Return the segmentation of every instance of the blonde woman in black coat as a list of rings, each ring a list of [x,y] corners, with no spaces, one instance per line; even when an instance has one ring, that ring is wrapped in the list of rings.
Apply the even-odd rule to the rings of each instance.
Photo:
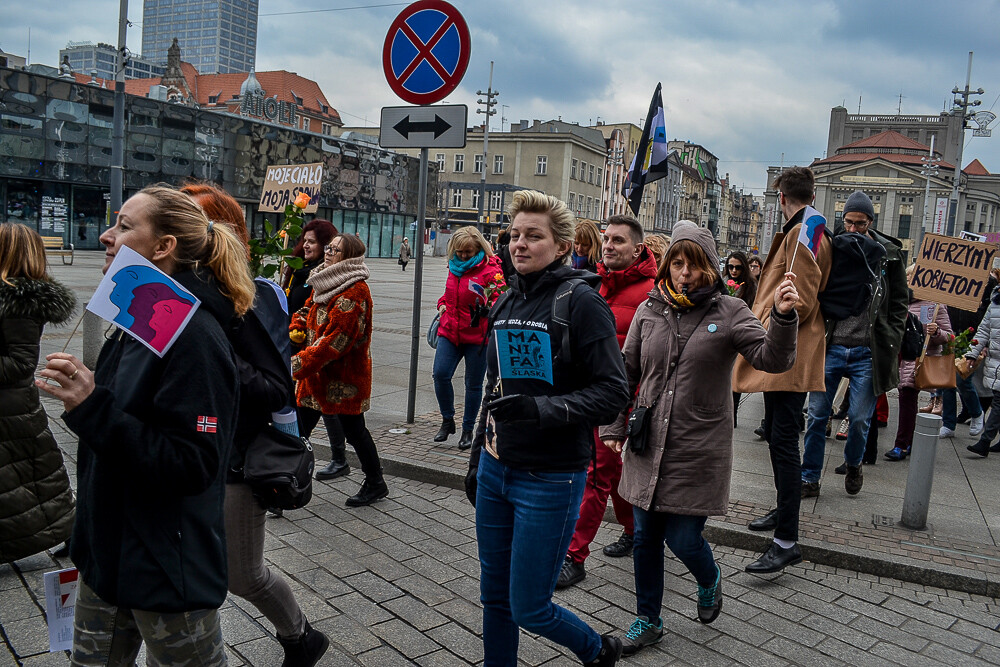
[[[46,323],[62,323],[69,319],[76,301],[71,291],[47,275],[42,237],[22,224],[0,224],[0,508],[0,563],[11,562],[56,546],[70,538],[74,518],[74,502],[62,455],[48,426],[48,421],[33,380],[38,360],[41,335]]]

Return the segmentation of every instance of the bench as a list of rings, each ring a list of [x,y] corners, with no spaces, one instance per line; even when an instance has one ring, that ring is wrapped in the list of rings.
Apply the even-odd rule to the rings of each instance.
[[[64,265],[68,264],[72,266],[74,257],[74,244],[64,244],[63,237],[43,236],[42,238],[45,251],[49,254],[60,255]],[[65,260],[68,255],[69,261]]]

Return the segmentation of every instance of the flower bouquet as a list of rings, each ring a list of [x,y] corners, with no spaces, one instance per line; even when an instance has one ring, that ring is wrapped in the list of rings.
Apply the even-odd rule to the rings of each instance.
[[[973,345],[978,345],[978,340],[973,337],[975,333],[975,329],[970,327],[956,335],[952,334],[949,339],[944,345],[944,353],[954,353],[955,357],[955,365],[957,373],[964,379],[970,377],[982,362],[985,356],[983,353],[977,359],[967,362],[965,355]]]
[[[730,296],[736,296],[742,286],[733,279],[728,279],[725,284],[726,287]]]
[[[274,275],[279,275],[283,264],[287,264],[292,269],[302,268],[303,259],[292,255],[293,249],[289,248],[289,241],[300,236],[304,225],[303,212],[309,203],[310,197],[306,192],[300,192],[294,202],[285,206],[284,219],[277,229],[268,221],[264,221],[265,233],[261,239],[253,238],[249,239],[251,272],[255,276],[273,279]]]

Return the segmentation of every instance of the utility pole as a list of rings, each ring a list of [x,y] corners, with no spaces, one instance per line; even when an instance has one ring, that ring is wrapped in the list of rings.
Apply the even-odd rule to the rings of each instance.
[[[624,149],[617,140],[614,145],[608,148],[606,154],[605,181],[602,185],[602,192],[601,213],[605,214],[605,218],[615,214],[614,207],[614,198],[616,194],[618,167],[624,164],[623,155]]]
[[[125,87],[125,72],[127,60],[126,40],[128,23],[127,15],[128,7],[128,0],[120,0],[120,7],[114,102],[112,137],[112,155],[110,169],[110,222],[112,226],[122,205],[123,191]]]
[[[498,103],[493,99],[498,96],[500,92],[492,90],[492,84],[494,61],[491,62],[488,88],[486,92],[479,90],[476,94],[487,98],[477,100],[477,104],[484,105],[485,109],[477,109],[476,114],[485,114],[483,145],[483,153],[479,201],[478,206],[478,227],[481,232],[487,221],[484,218],[484,207],[486,195],[486,176],[488,157],[488,142],[490,117],[498,113],[492,108]]]
[[[971,95],[982,95],[985,91],[981,88],[974,91],[970,89],[973,52],[969,52],[966,84],[964,90],[954,88],[951,94],[958,95],[954,100],[956,108],[954,112],[961,112],[961,120],[958,146],[950,205],[949,219],[947,232],[949,236],[955,233],[958,220],[959,191],[964,145],[964,133],[968,120],[972,117],[967,108],[981,105],[981,100],[969,101]]]
[[[934,153],[935,137],[932,133],[928,155],[920,159],[924,164],[920,173],[926,178],[925,187],[923,222],[917,243],[916,249],[919,249],[922,244],[924,234],[928,232],[930,220],[930,177],[938,175],[938,165],[940,158],[935,157]]]

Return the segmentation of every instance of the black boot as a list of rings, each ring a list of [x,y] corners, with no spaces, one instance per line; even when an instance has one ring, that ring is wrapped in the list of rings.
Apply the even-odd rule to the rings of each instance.
[[[612,667],[617,664],[623,653],[623,645],[621,640],[611,635],[602,635],[602,645],[598,656],[591,661],[584,664],[588,667]]]
[[[314,629],[306,621],[304,634],[295,639],[285,639],[277,637],[284,651],[285,656],[281,667],[313,667],[328,649],[330,640],[321,632]]]
[[[325,467],[316,472],[315,477],[318,480],[329,480],[350,474],[350,468],[346,460],[346,443],[342,440],[338,442],[331,442],[331,462]]]
[[[354,507],[367,506],[380,499],[385,498],[388,494],[388,488],[381,474],[377,478],[373,479],[366,478],[357,494],[348,498],[345,502],[346,506]]]
[[[432,440],[435,442],[443,442],[447,440],[449,435],[454,434],[456,431],[455,421],[452,417],[447,419],[443,419],[439,430]]]
[[[458,448],[461,450],[466,450],[471,448],[473,440],[473,434],[471,430],[467,430],[463,429],[460,439],[458,443]]]

